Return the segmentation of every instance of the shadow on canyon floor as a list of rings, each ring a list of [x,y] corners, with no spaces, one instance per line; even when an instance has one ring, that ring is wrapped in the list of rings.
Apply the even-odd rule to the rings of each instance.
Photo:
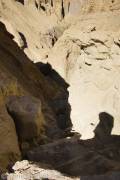
[[[96,136],[92,139],[84,140],[80,140],[78,136],[74,135],[73,137],[69,138],[65,138],[55,142],[45,145],[39,147],[34,149],[27,154],[29,160],[36,161],[34,162],[39,162],[51,165],[53,168],[57,170],[70,176],[78,176],[76,177],[88,175],[102,174],[109,173],[115,171],[119,171],[120,169],[120,136],[115,135],[111,135],[111,133],[113,126],[114,122],[114,118],[109,114],[105,112],[101,112],[99,115],[99,119],[100,119],[99,123],[95,129],[94,131],[95,135]],[[80,177],[80,179],[84,180],[85,178],[84,177]]]
[[[93,139],[83,140],[80,139],[80,134],[76,132],[68,134],[68,138],[61,139],[55,142],[40,146],[40,147],[36,148],[26,154],[29,160],[30,160],[47,164],[51,166],[55,169],[61,172],[71,176],[90,175],[99,174],[103,174],[108,172],[120,170],[120,136],[115,135],[111,135],[112,129],[114,125],[114,117],[106,112],[99,112],[99,120],[100,120],[98,124],[94,130],[95,135]],[[39,69],[47,78],[55,81],[60,87],[64,88],[67,93],[67,98],[64,103],[61,103],[61,109],[67,109],[62,105],[68,103],[68,98],[69,94],[67,90],[68,86],[69,86],[61,76],[54,70],[50,64],[36,63],[36,65]],[[60,118],[57,115],[58,124],[62,129],[65,129],[66,125],[70,123],[70,116],[71,109],[69,104],[68,104],[67,114],[66,118]],[[54,108],[60,105],[57,100],[55,103],[53,102],[49,105]],[[79,178],[84,180],[84,177]],[[62,113],[56,113],[56,115],[60,114]],[[66,121],[67,118],[69,121]]]
[[[114,120],[113,116],[105,112],[101,112],[99,115],[99,120],[100,120],[94,131],[95,135],[95,139],[96,138],[100,139],[105,137],[107,136],[110,136],[112,131],[112,129],[114,125]]]

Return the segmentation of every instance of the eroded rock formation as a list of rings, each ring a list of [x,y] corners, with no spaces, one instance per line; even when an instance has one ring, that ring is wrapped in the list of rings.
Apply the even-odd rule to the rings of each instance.
[[[119,110],[120,102],[120,71],[119,69],[120,63],[119,59],[120,55],[120,20],[120,4],[119,0],[103,0],[99,1],[95,0],[29,0],[0,0],[0,31],[0,101],[1,143],[4,148],[0,150],[0,166],[3,170],[10,163],[20,159],[22,152],[22,157],[27,158],[33,161],[38,161],[51,165],[56,169],[69,174],[78,176],[83,175],[107,173],[113,171],[120,171],[119,137],[120,133],[120,114]],[[73,122],[73,127],[78,133],[70,132]],[[2,133],[3,126],[9,134]],[[69,139],[57,139],[68,137],[69,135]],[[1,140],[7,138],[6,143]],[[14,142],[11,146],[12,137]],[[30,135],[26,132],[30,130]],[[81,139],[91,139],[89,140],[79,140]],[[61,163],[62,167],[58,168]],[[69,94],[67,89],[69,86]],[[80,177],[83,179],[88,177]]]
[[[119,50],[119,28],[120,4],[119,0],[100,1],[92,0],[74,0],[74,2],[70,0],[43,1],[27,0],[22,1],[6,0],[0,2],[1,21],[5,24],[9,32],[10,32],[14,35],[14,39],[32,61],[45,63],[49,62],[58,73],[70,84],[69,91],[69,100],[72,107],[71,119],[73,120],[74,129],[81,133],[83,139],[91,138],[95,135],[93,132],[99,121],[98,114],[103,111],[106,111],[114,116],[115,121],[112,133],[115,134],[119,134],[120,130],[119,121],[120,117],[119,108]]]
[[[6,168],[10,161],[15,161],[20,158],[20,151],[25,154],[25,152],[31,148],[39,145],[48,141],[52,141],[57,138],[57,139],[64,136],[64,130],[67,128],[71,128],[72,125],[70,119],[70,112],[67,112],[68,104],[68,96],[67,87],[63,87],[58,84],[52,79],[47,79],[38,69],[27,57],[12,39],[14,37],[6,31],[4,24],[0,23],[0,86],[0,113],[1,111],[0,120],[0,134],[1,136],[0,141],[1,145],[0,152],[0,168]],[[56,102],[60,105],[62,100],[65,109],[61,109],[61,106],[57,106],[57,114],[56,111],[56,106],[50,106],[50,102]],[[58,120],[60,115],[61,114],[64,122],[66,121],[63,128],[61,128],[62,121]],[[65,113],[69,115],[68,116],[64,116]]]

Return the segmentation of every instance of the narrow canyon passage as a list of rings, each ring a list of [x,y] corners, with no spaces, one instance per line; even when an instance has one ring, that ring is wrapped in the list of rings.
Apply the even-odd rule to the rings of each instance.
[[[114,127],[115,120],[113,115],[109,113],[101,111],[101,112],[97,114],[98,122],[95,126],[90,120],[90,125],[94,127],[91,130],[93,137],[91,137],[87,132],[89,124],[87,124],[85,120],[84,124],[87,126],[86,131],[82,129],[83,127],[81,121],[85,118],[81,116],[81,120],[77,119],[79,124],[75,124],[73,120],[73,128],[70,119],[70,116],[72,107],[67,109],[66,103],[68,103],[68,99],[67,101],[62,101],[62,105],[61,108],[65,107],[65,111],[62,111],[62,122],[57,115],[58,124],[60,128],[65,129],[66,132],[65,137],[55,142],[39,146],[39,147],[31,149],[26,155],[28,160],[35,162],[40,162],[49,166],[61,172],[73,177],[84,176],[99,174],[103,174],[109,172],[113,167],[116,172],[116,167],[119,163],[119,154],[118,150],[120,146],[120,136],[112,135],[112,131]],[[50,80],[51,78],[57,82],[61,86],[69,89],[69,94],[71,88],[59,74],[54,70],[50,64],[36,63],[37,68],[41,71],[46,78]],[[80,128],[85,135],[86,133],[86,140],[82,140],[81,137]],[[71,91],[72,95],[77,95],[77,89],[73,83],[75,91]],[[71,128],[76,130],[70,133],[69,131]],[[55,102],[58,109],[59,101],[57,99],[57,106]],[[78,110],[79,108],[79,101],[77,104]],[[76,96],[77,102],[79,96]],[[68,127],[68,131],[66,131],[66,127]],[[81,112],[84,110],[82,108]],[[87,135],[89,136],[87,139]],[[88,114],[89,116],[89,111]],[[61,114],[60,115],[61,118]]]
[[[15,180],[19,179],[22,180],[50,179],[59,180],[85,180],[120,179],[120,1],[118,0],[54,0],[0,0],[0,179]]]

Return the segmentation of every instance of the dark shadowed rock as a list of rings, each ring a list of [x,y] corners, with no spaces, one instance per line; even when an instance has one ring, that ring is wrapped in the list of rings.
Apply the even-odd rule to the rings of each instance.
[[[14,96],[16,97],[10,97],[10,98],[7,104],[7,108],[9,113],[14,120],[18,136],[20,141],[26,141],[31,140],[38,137],[43,133],[44,129],[44,118],[43,114],[41,110],[41,104],[40,100],[37,99],[29,96],[24,96],[20,97]]]
[[[111,135],[112,129],[114,125],[114,120],[113,116],[105,112],[101,112],[99,115],[100,122],[99,123],[95,129],[94,131],[95,135],[95,138],[101,139],[101,141],[104,137],[109,136]]]
[[[51,79],[51,81],[42,74],[34,64],[34,63],[30,61],[24,53],[13,40],[13,36],[6,31],[4,24],[0,23],[0,112],[2,111],[2,107],[6,104],[6,108],[3,112],[1,123],[1,136],[0,143],[1,141],[0,156],[0,165],[3,169],[7,168],[9,161],[10,160],[14,161],[19,159],[19,153],[20,155],[18,144],[20,145],[21,150],[23,155],[23,149],[26,150],[30,149],[31,147],[35,147],[42,143],[51,142],[64,136],[64,130],[60,129],[59,125],[57,122],[57,116],[55,108],[51,106],[49,102],[56,101],[63,99],[66,95],[64,88],[59,86],[56,82]],[[15,127],[11,127],[10,123]],[[3,141],[4,138],[7,141]],[[6,122],[5,127],[3,126]],[[6,110],[7,107],[8,113]]]
[[[20,149],[19,148],[17,135],[13,119],[11,118],[7,112],[7,111],[4,105],[0,106],[0,170],[3,170],[8,167],[6,166],[10,163],[13,163],[20,159],[21,157]]]
[[[51,165],[56,169],[62,172],[62,173],[66,173],[69,175],[76,176],[85,175],[104,174],[113,171],[119,171],[120,167],[120,155],[118,151],[118,150],[120,146],[120,141],[119,143],[120,137],[118,136],[114,136],[104,137],[104,141],[100,141],[95,138],[94,139],[86,140],[81,140],[80,141],[79,136],[74,135],[72,138],[67,139],[63,139],[56,142],[47,144],[48,145],[43,145],[28,152],[27,155],[28,159],[31,161],[39,162]]]

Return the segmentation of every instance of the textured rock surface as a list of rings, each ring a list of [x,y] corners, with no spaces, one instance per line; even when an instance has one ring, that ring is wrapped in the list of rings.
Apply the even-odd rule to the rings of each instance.
[[[8,180],[26,180],[30,178],[31,178],[31,180],[47,178],[45,179],[53,179],[54,176],[54,180],[72,180],[70,179],[77,180],[119,180],[120,176],[120,174],[119,172],[115,172],[104,175],[85,176],[81,176],[77,178],[73,177],[71,178],[64,175],[60,173],[59,172],[48,168],[47,166],[48,165],[44,165],[44,168],[40,168],[41,165],[39,164],[35,164],[28,161],[21,161],[16,163],[13,168],[15,172],[7,175]],[[5,174],[4,176],[2,175],[1,177],[5,177]],[[46,166],[46,169],[45,167]]]
[[[0,22],[0,102],[2,106],[8,103],[9,96],[17,96],[17,98],[25,96],[38,99],[41,103],[41,107],[40,111],[44,116],[44,123],[40,122],[45,134],[44,141],[52,141],[69,134],[72,125],[70,119],[70,106],[68,103],[68,94],[72,111],[71,116],[74,127],[81,135],[81,139],[89,139],[95,137],[89,141],[78,141],[79,137],[75,138],[75,143],[65,141],[64,143],[59,141],[57,147],[54,143],[47,145],[41,146],[32,151],[34,156],[30,155],[31,160],[36,160],[34,153],[40,161],[43,157],[43,162],[49,163],[53,165],[57,168],[56,160],[64,163],[66,157],[68,164],[62,167],[62,171],[66,172],[70,169],[71,174],[91,174],[108,172],[120,170],[119,159],[120,161],[119,144],[119,136],[111,136],[111,133],[115,135],[120,135],[120,114],[119,110],[120,102],[120,86],[120,71],[119,69],[120,63],[119,59],[120,55],[120,1],[118,0],[99,1],[95,0],[66,0],[58,0],[54,1],[50,0],[46,1],[42,0],[0,0],[0,21],[4,22],[8,30],[12,35],[8,34],[3,26]],[[49,62],[49,64],[38,63],[35,65],[28,60],[27,55],[33,62]],[[21,115],[21,108],[17,105],[17,112],[13,107],[13,111]],[[21,146],[23,149],[28,147],[25,141]],[[26,102],[22,102],[20,106],[26,106]],[[34,141],[34,145],[38,146],[39,142]],[[17,42],[21,50],[18,47],[12,40]],[[69,94],[66,92],[69,83]],[[78,159],[73,162],[74,157]],[[78,157],[81,151],[80,160]],[[63,146],[59,149],[59,145]],[[50,147],[52,151],[48,151]],[[74,147],[71,153],[72,147]],[[77,144],[82,143],[82,145]]]
[[[41,103],[38,99],[33,98],[29,96],[24,96],[18,97],[14,96],[16,97],[10,97],[10,98],[7,104],[7,109],[9,113],[14,120],[16,127],[16,129],[19,139],[24,142],[25,141],[32,140],[35,138],[39,137],[43,132],[42,132],[44,129],[44,124],[45,122],[43,114],[41,110],[42,110]],[[29,132],[31,133],[28,133]]]
[[[120,50],[119,35],[119,30],[120,24],[119,20],[120,14],[120,4],[119,0],[109,0],[107,1],[103,0],[99,1],[93,0],[70,0],[42,1],[36,0],[32,1],[28,0],[23,1],[5,0],[4,2],[0,0],[0,7],[1,21],[5,23],[8,30],[14,35],[14,39],[29,57],[35,62],[40,61],[45,62],[49,62],[53,67],[70,85],[69,92],[70,96],[69,99],[72,109],[71,117],[74,125],[74,129],[81,133],[83,139],[92,138],[94,134],[93,132],[99,121],[98,114],[103,111],[106,111],[114,116],[114,126],[111,134],[119,134],[120,130],[119,121],[120,117],[119,108],[119,63]]]
[[[46,164],[46,169],[44,164],[44,168],[40,168],[41,165],[40,164],[36,164],[36,165],[28,161],[20,161],[22,162],[18,162],[14,165],[13,170],[14,168],[15,172],[16,173],[10,174],[7,176],[8,180],[24,180],[29,179],[33,180],[38,179],[52,179],[54,178],[56,180],[61,180],[66,179],[64,180],[69,180],[73,179],[76,180],[79,178],[71,178],[64,175],[60,173],[59,172],[48,168]]]
[[[59,138],[63,136],[64,132],[61,128],[57,122],[57,117],[55,107],[50,107],[49,105],[51,101],[58,101],[66,98],[66,107],[67,103],[68,94],[67,90],[59,86],[56,82],[52,80],[48,80],[37,68],[27,57],[23,52],[12,39],[14,37],[6,31],[4,24],[0,23],[0,84],[0,101],[1,123],[1,132],[0,144],[3,146],[0,149],[0,169],[5,168],[9,162],[19,159],[19,154],[18,139],[19,137],[19,145],[24,149],[29,148],[27,143],[25,142],[29,141],[35,146],[49,140],[49,141],[53,141],[54,139]],[[71,124],[66,124],[65,129],[71,126]],[[24,144],[21,144],[21,141],[25,140]],[[5,107],[3,111],[1,107]],[[6,138],[5,142],[2,140]],[[18,128],[18,122],[20,126]],[[14,129],[16,124],[16,130]],[[32,131],[30,130],[32,125]],[[15,134],[17,129],[17,135]],[[70,121],[70,119],[67,120]]]
[[[15,126],[13,120],[9,115],[7,112],[7,111],[4,105],[0,106],[0,169],[5,169],[8,164],[8,162],[15,162],[15,161],[20,159],[21,156],[20,153],[18,142]]]
[[[44,164],[48,164],[55,168],[63,173],[74,176],[87,175],[101,174],[105,174],[109,173],[113,171],[119,171],[120,169],[120,159],[119,150],[120,144],[119,142],[120,138],[117,136],[113,136],[105,137],[101,139],[94,138],[90,140],[80,140],[78,136],[75,135],[74,137],[67,139],[63,139],[56,142],[50,143],[46,145],[43,145],[28,152],[28,159],[31,161],[40,162]]]
[[[119,142],[120,138],[117,136],[112,136],[105,138],[100,141],[98,139],[84,140],[79,140],[79,138],[75,136],[73,138],[65,139],[60,140],[56,142],[47,144],[48,145],[43,145],[28,152],[28,157],[31,162],[32,159],[32,164],[29,164],[28,161],[18,162],[16,164],[13,168],[15,172],[9,176],[15,178],[15,175],[19,175],[20,177],[24,175],[32,175],[35,179],[35,175],[38,175],[40,177],[45,177],[49,179],[52,171],[53,175],[53,179],[58,179],[60,174],[54,171],[48,170],[49,169],[54,169],[58,170],[58,171],[66,174],[74,179],[74,177],[78,177],[76,179],[80,178],[81,179],[88,179],[97,178],[102,180],[104,178],[108,179],[113,178],[113,179],[118,178],[120,177],[119,173],[120,169],[120,158],[119,154],[120,154],[119,150],[120,144]],[[37,164],[42,169],[36,168],[35,168]],[[64,179],[66,177],[60,177]]]
[[[69,99],[72,109],[71,117],[75,129],[81,133],[83,139],[92,138],[94,135],[93,131],[98,123],[99,122],[98,115],[101,111],[106,111],[111,114],[114,118],[114,126],[111,134],[120,134],[119,123],[120,116],[119,111],[119,72],[119,64],[120,66],[119,57],[120,50],[119,41],[119,29],[120,25],[119,21],[120,13],[119,11],[108,12],[92,13],[84,15],[77,17],[73,20],[73,18],[68,18],[71,25],[63,34],[59,39],[51,51],[48,57],[47,61],[52,64],[53,68],[57,70],[60,75],[70,84],[69,91]]]
[[[42,165],[38,164],[35,165],[35,164],[28,161],[21,161],[16,163],[13,168],[15,172],[7,175],[8,179],[9,180],[25,180],[31,178],[33,180],[43,178],[49,179],[53,179],[54,176],[54,180],[64,180],[62,179],[69,180],[71,179],[76,180],[119,180],[120,176],[120,174],[119,172],[115,172],[104,175],[85,176],[81,176],[77,178],[73,177],[71,178],[63,175],[57,171],[47,168],[47,164],[45,169],[45,164],[43,169],[39,167]]]

